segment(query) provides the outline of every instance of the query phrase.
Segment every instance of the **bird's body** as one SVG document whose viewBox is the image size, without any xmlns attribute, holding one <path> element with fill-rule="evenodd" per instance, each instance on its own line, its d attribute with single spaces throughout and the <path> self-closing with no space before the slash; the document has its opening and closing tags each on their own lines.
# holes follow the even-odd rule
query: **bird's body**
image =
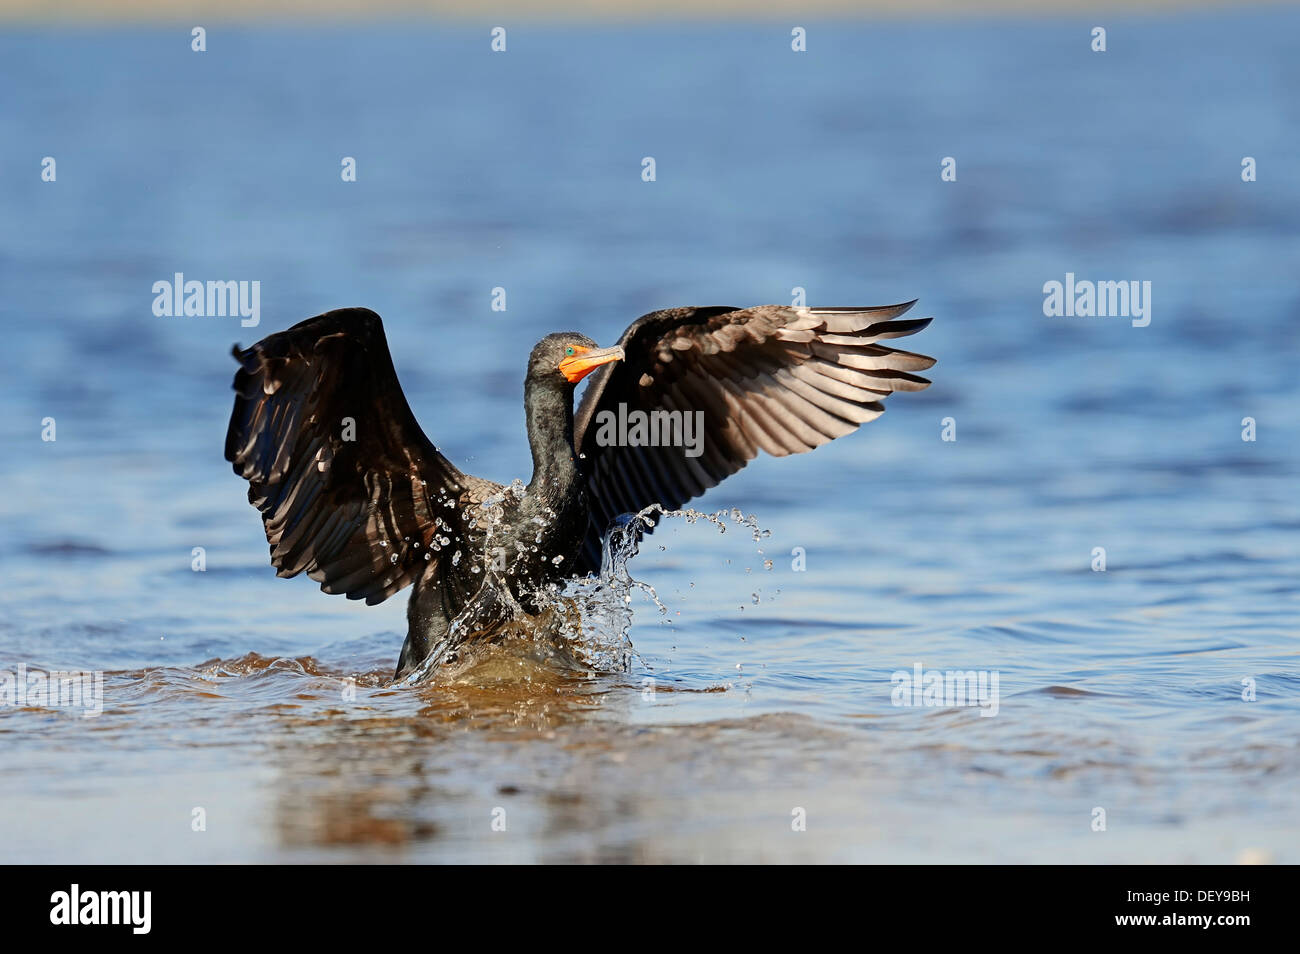
<svg viewBox="0 0 1300 954">
<path fill-rule="evenodd" d="M 413 584 L 398 678 L 410 674 L 457 639 L 487 632 L 510 615 L 537 612 L 536 589 L 599 570 L 603 537 L 614 517 L 658 504 L 673 510 L 740 468 L 761 449 L 778 456 L 810 450 L 878 416 L 888 392 L 924 388 L 929 382 L 911 373 L 933 365 L 933 359 L 880 345 L 878 341 L 920 331 L 930 320 L 895 321 L 911 304 L 878 308 L 682 308 L 650 313 L 633 324 L 614 348 L 601 349 L 577 332 L 549 335 L 532 350 L 525 380 L 525 404 L 534 475 L 527 486 L 505 486 L 460 472 L 423 434 L 401 392 L 378 315 L 363 308 L 327 312 L 240 351 L 235 403 L 226 440 L 226 457 L 250 484 L 249 500 L 262 512 L 273 564 L 281 577 L 306 572 L 326 591 L 376 603 Z M 629 410 L 645 414 L 700 414 L 700 447 L 610 441 L 603 420 Z M 581 408 L 572 406 L 576 382 L 592 374 Z M 470 617 L 467 631 L 451 633 L 453 621 Z"/>
<path fill-rule="evenodd" d="M 573 575 L 589 524 L 589 503 L 572 450 L 572 391 L 567 394 L 532 394 L 529 415 L 529 443 L 539 451 L 534 462 L 534 477 L 527 487 L 507 487 L 483 480 L 459 496 L 456 509 L 464 516 L 465 527 L 463 556 L 446 570 L 450 578 L 431 575 L 418 577 L 408 608 L 408 636 L 399 659 L 397 676 L 405 676 L 445 642 L 450 624 L 472 600 L 477 604 L 472 628 L 483 632 L 507 617 L 516 606 L 535 614 L 534 590 L 551 583 L 559 583 Z M 565 423 L 560 434 L 551 435 L 543 424 L 552 412 Z M 567 422 L 562 414 L 565 404 L 569 409 Z"/>
</svg>

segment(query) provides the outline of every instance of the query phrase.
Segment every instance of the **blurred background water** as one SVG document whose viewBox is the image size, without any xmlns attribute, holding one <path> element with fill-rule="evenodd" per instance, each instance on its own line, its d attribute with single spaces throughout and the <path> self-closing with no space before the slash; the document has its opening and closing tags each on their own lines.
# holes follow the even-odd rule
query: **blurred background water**
<svg viewBox="0 0 1300 954">
<path fill-rule="evenodd" d="M 487 24 L 210 27 L 207 53 L 191 52 L 188 26 L 0 31 L 0 281 L 5 373 L 0 431 L 0 665 L 107 670 L 104 715 L 1 707 L 0 841 L 12 861 L 513 860 L 1300 861 L 1297 624 L 1300 61 L 1300 12 L 1279 9 L 1108 18 L 1108 52 L 1090 51 L 1090 18 L 807 23 L 808 52 L 791 52 L 789 24 L 535 24 L 509 28 L 507 53 L 490 52 Z M 228 351 L 328 308 L 364 304 L 383 315 L 401 381 L 423 428 L 462 469 L 501 481 L 529 475 L 521 400 L 523 362 L 538 337 L 569 328 L 610 343 L 636 315 L 671 305 L 789 302 L 797 285 L 814 305 L 879 304 L 916 298 L 935 324 L 904 346 L 938 357 L 929 391 L 895 396 L 882 419 L 805 457 L 758 460 L 695 505 L 754 513 L 770 539 L 672 521 L 631 565 L 669 609 L 637 602 L 632 671 L 580 679 L 545 673 L 493 685 L 385 688 L 405 631 L 405 595 L 370 609 L 272 575 L 258 517 L 221 455 L 234 365 Z M 154 316 L 152 284 L 174 274 L 261 282 L 261 322 Z M 915 665 L 999 672 L 1000 711 L 894 707 L 889 675 Z M 1152 282 L 1152 322 L 1043 316 L 1043 283 L 1078 278 Z M 1241 181 L 1242 157 L 1256 157 L 1259 181 Z M 340 181 L 342 157 L 356 157 L 357 182 Z M 57 182 L 40 181 L 44 156 L 57 159 Z M 493 287 L 507 289 L 507 311 L 491 310 Z M 207 572 L 191 571 L 193 547 L 205 548 Z M 939 179 L 947 156 L 957 159 L 957 182 Z"/>
</svg>

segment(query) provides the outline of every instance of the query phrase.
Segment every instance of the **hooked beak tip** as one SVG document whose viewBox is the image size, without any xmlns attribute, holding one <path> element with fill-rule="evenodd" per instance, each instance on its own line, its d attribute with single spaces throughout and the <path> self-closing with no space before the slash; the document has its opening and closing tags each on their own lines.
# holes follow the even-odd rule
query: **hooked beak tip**
<svg viewBox="0 0 1300 954">
<path fill-rule="evenodd" d="M 594 370 L 602 365 L 625 359 L 625 352 L 621 346 L 613 346 L 608 348 L 584 351 L 566 358 L 560 362 L 559 369 L 570 383 L 577 383 Z"/>
</svg>

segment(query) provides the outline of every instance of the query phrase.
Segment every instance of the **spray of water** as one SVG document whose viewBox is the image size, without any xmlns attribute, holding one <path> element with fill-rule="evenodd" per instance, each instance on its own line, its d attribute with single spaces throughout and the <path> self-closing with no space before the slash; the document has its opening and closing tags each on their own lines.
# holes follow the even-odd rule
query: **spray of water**
<svg viewBox="0 0 1300 954">
<path fill-rule="evenodd" d="M 663 518 L 679 518 L 690 524 L 706 521 L 725 534 L 730 524 L 748 530 L 757 544 L 769 537 L 771 532 L 760 527 L 755 516 L 735 509 L 707 513 L 690 509 L 667 510 L 656 503 L 635 514 L 626 514 L 616 519 L 604 537 L 602 565 L 598 574 L 539 587 L 526 594 L 539 611 L 530 614 L 514 596 L 508 581 L 509 571 L 484 565 L 484 581 L 479 596 L 451 622 L 446 639 L 403 682 L 408 685 L 420 682 L 436 669 L 470 661 L 483 646 L 509 640 L 528 640 L 535 658 L 550 665 L 600 672 L 627 672 L 638 657 L 630 639 L 634 594 L 639 592 L 656 607 L 662 618 L 670 612 L 651 585 L 632 576 L 628 565 L 638 552 L 641 536 Z M 503 494 L 522 491 L 513 485 L 483 503 L 475 521 L 486 533 L 489 553 L 495 527 L 501 522 Z M 765 568 L 771 569 L 771 560 L 764 560 Z"/>
</svg>

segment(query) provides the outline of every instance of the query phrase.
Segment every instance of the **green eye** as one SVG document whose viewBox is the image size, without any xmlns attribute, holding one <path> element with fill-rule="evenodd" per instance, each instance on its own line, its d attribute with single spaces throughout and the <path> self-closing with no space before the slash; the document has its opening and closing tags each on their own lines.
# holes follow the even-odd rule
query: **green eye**
<svg viewBox="0 0 1300 954">
<path fill-rule="evenodd" d="M 575 353 L 575 349 L 571 346 L 565 348 L 565 352 L 566 356 L 573 356 Z"/>
</svg>

